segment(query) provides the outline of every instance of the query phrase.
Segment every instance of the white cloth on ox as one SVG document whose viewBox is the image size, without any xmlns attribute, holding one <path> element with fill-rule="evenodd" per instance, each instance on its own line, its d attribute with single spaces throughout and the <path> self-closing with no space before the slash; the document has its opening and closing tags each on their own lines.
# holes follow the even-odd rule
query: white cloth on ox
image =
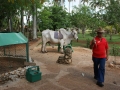
<svg viewBox="0 0 120 90">
<path fill-rule="evenodd" d="M 54 33 L 54 38 L 57 39 L 63 39 L 63 35 L 60 33 L 62 32 L 56 31 Z"/>
</svg>

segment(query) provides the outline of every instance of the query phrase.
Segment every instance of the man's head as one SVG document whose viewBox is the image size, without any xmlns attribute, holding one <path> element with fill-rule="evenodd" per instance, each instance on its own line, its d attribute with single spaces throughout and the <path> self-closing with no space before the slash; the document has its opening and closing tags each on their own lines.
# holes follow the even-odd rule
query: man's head
<svg viewBox="0 0 120 90">
<path fill-rule="evenodd" d="M 98 28 L 96 32 L 97 32 L 97 36 L 101 38 L 102 37 L 103 37 L 104 30 L 102 28 Z"/>
</svg>

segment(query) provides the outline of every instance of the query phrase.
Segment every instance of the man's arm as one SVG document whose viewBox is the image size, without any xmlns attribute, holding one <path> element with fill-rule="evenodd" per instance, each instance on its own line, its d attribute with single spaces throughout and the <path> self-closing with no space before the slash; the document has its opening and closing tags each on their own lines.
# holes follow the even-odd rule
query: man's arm
<svg viewBox="0 0 120 90">
<path fill-rule="evenodd" d="M 109 46 L 107 41 L 106 45 L 105 49 L 106 47 L 106 62 L 108 60 L 109 50 Z"/>
<path fill-rule="evenodd" d="M 110 50 L 106 49 L 106 62 L 108 59 L 109 51 Z"/>
<path fill-rule="evenodd" d="M 91 49 L 95 46 L 94 45 L 92 42 L 90 45 L 90 49 Z"/>
<path fill-rule="evenodd" d="M 91 50 L 93 48 L 95 44 L 95 40 L 94 39 L 91 41 L 90 48 Z"/>
</svg>

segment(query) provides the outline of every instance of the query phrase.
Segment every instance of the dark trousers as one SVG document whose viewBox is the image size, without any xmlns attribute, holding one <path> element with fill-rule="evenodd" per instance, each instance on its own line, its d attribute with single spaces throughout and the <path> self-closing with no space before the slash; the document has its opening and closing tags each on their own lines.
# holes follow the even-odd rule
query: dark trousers
<svg viewBox="0 0 120 90">
<path fill-rule="evenodd" d="M 106 58 L 97 58 L 93 57 L 92 60 L 93 58 L 94 68 L 94 77 L 97 78 L 98 82 L 102 83 L 103 82 L 104 82 L 105 68 L 105 66 Z"/>
</svg>

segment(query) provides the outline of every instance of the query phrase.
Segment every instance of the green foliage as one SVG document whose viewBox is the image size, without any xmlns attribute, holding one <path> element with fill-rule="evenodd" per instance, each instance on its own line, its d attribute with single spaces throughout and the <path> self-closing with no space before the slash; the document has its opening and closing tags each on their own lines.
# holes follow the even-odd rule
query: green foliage
<svg viewBox="0 0 120 90">
<path fill-rule="evenodd" d="M 98 14 L 92 13 L 94 12 L 91 7 L 90 7 L 83 5 L 78 6 L 80 7 L 75 7 L 72 13 L 72 17 L 70 18 L 72 18 L 71 22 L 72 20 L 72 25 L 76 25 L 74 26 L 78 27 L 82 29 L 87 27 L 88 28 L 93 30 L 93 35 L 95 31 L 94 30 L 99 27 L 105 27 L 106 26 L 106 22 L 104 22 L 104 21 L 100 15 Z"/>
<path fill-rule="evenodd" d="M 52 21 L 52 26 L 53 30 L 55 30 L 61 28 L 66 28 L 69 24 L 70 21 L 68 17 L 69 17 L 69 15 L 66 11 L 62 9 L 62 7 L 55 5 L 51 7 L 51 10 L 52 14 L 50 18 L 51 18 L 53 22 Z"/>
<path fill-rule="evenodd" d="M 21 20 L 20 16 L 22 16 L 21 10 L 22 11 L 23 9 L 25 13 L 24 16 L 28 17 L 36 14 L 33 9 L 33 6 L 36 5 L 37 11 L 37 22 L 39 27 L 41 31 L 48 28 L 54 30 L 61 28 L 74 27 L 74 26 L 79 28 L 83 30 L 86 29 L 91 29 L 92 31 L 91 35 L 94 36 L 96 28 L 101 27 L 105 28 L 107 26 L 111 25 L 116 29 L 119 34 L 120 30 L 120 18 L 118 18 L 120 15 L 120 1 L 118 0 L 82 0 L 83 4 L 78 7 L 74 7 L 72 13 L 65 12 L 67 11 L 61 7 L 60 6 L 60 0 L 53 0 L 53 2 L 55 2 L 53 6 L 42 6 L 43 2 L 47 1 L 51 1 L 49 0 L 1 0 L 0 3 L 1 4 L 0 7 L 0 28 L 3 27 L 7 27 L 8 25 L 8 19 L 12 16 L 13 23 L 13 27 L 17 27 L 16 22 L 19 22 L 20 24 Z M 89 7 L 87 6 L 86 6 L 85 2 L 89 3 Z M 31 24 L 30 26 L 32 27 L 32 22 L 28 22 Z M 19 16 L 19 18 L 16 18 L 16 16 Z M 99 10 L 99 11 L 97 10 L 98 8 Z M 29 20 L 31 19 L 29 18 L 28 18 Z"/>
<path fill-rule="evenodd" d="M 118 0 L 110 0 L 110 3 L 109 4 L 106 8 L 106 13 L 104 17 L 105 21 L 110 25 L 114 25 L 118 22 L 120 22 L 120 18 L 118 18 L 120 15 L 120 1 Z"/>
<path fill-rule="evenodd" d="M 21 15 L 21 7 L 22 9 L 22 10 L 26 11 L 30 11 L 32 9 L 30 9 L 32 4 L 34 3 L 30 0 L 1 0 L 0 2 L 1 6 L 0 4 L 0 11 L 1 9 L 0 14 L 0 24 L 1 26 L 0 27 L 8 26 L 7 23 L 8 25 L 8 20 L 11 16 L 13 20 L 13 23 L 15 23 L 14 17 L 15 19 L 17 15 L 18 16 L 20 17 Z M 40 0 L 36 0 L 33 2 L 38 4 L 38 1 Z"/>
<path fill-rule="evenodd" d="M 119 54 L 120 51 L 120 47 L 119 47 L 115 45 L 114 44 L 110 50 L 110 54 L 114 56 L 120 56 L 120 52 Z"/>
<path fill-rule="evenodd" d="M 50 29 L 55 30 L 61 28 L 65 28 L 69 26 L 70 25 L 70 21 L 69 16 L 70 16 L 66 11 L 62 9 L 63 8 L 57 5 L 53 5 L 55 6 L 47 7 L 44 6 L 44 9 L 39 12 L 39 17 L 38 15 L 39 21 L 39 26 L 41 30 L 41 31 L 46 29 Z"/>
<path fill-rule="evenodd" d="M 50 7 L 44 7 L 44 9 L 39 12 L 38 15 L 38 21 L 39 27 L 41 31 L 49 28 L 50 30 L 52 27 L 52 19 L 50 17 L 52 13 L 51 12 L 49 8 Z"/>
<path fill-rule="evenodd" d="M 86 47 L 89 48 L 90 44 L 90 39 L 88 39 L 90 38 L 86 39 Z"/>
<path fill-rule="evenodd" d="M 71 22 L 72 20 L 72 25 L 76 26 L 74 27 L 84 28 L 89 25 L 89 22 L 92 16 L 91 15 L 90 8 L 87 6 L 80 5 L 79 7 L 74 7 L 74 9 L 72 13 Z"/>
</svg>

